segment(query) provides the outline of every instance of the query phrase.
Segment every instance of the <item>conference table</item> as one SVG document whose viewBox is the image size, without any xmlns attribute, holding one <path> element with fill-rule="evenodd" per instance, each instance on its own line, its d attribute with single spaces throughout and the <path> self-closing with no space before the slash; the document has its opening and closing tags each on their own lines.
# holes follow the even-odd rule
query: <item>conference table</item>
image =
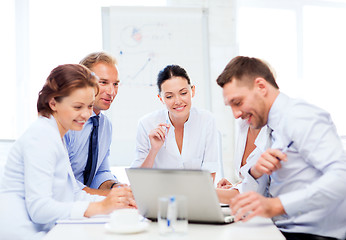
<svg viewBox="0 0 346 240">
<path fill-rule="evenodd" d="M 187 233 L 183 235 L 170 235 L 168 236 L 160 235 L 157 222 L 150 222 L 148 228 L 142 232 L 131 234 L 120 234 L 111 232 L 107 230 L 104 221 L 95 221 L 91 223 L 72 223 L 68 221 L 65 223 L 58 223 L 53 228 L 44 238 L 44 240 L 74 240 L 78 239 L 89 240 L 142 240 L 163 240 L 167 239 L 188 240 L 226 240 L 241 239 L 272 240 L 284 240 L 285 238 L 273 223 L 271 219 L 259 217 L 256 217 L 245 223 L 240 222 L 223 225 L 199 224 L 189 223 Z M 112 167 L 111 169 L 112 173 L 116 175 L 120 182 L 129 184 L 125 171 L 125 167 Z"/>
<path fill-rule="evenodd" d="M 197 224 L 189 223 L 187 233 L 180 235 L 160 235 L 157 222 L 150 222 L 148 228 L 142 232 L 131 234 L 122 234 L 110 232 L 106 229 L 104 223 L 94 223 L 90 224 L 80 223 L 67 224 L 61 223 L 56 225 L 44 238 L 44 240 L 74 240 L 78 239 L 89 240 L 140 240 L 151 240 L 156 239 L 163 240 L 167 239 L 188 240 L 221 240 L 246 239 L 250 240 L 254 239 L 258 240 L 262 239 L 269 240 L 284 240 L 285 238 L 272 222 L 271 220 L 266 218 L 256 217 L 245 223 L 240 222 L 223 225 Z"/>
</svg>

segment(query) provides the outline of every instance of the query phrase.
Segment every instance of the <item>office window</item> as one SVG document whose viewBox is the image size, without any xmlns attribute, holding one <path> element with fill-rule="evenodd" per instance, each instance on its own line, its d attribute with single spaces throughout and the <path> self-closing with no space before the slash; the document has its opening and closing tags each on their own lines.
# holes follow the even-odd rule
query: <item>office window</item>
<svg viewBox="0 0 346 240">
<path fill-rule="evenodd" d="M 101 6 L 122 5 L 161 6 L 166 5 L 166 0 L 102 0 L 98 1 L 90 0 L 54 0 L 50 1 L 42 0 L 23 0 L 19 1 L 7 0 L 2 0 L 0 4 L 0 30 L 4 34 L 0 41 L 0 50 L 3 57 L 0 58 L 1 73 L 1 90 L 0 99 L 3 112 L 0 119 L 0 139 L 15 139 L 20 136 L 37 117 L 36 103 L 38 94 L 51 70 L 60 64 L 71 63 L 76 63 L 88 53 L 102 50 L 102 41 Z"/>
<path fill-rule="evenodd" d="M 277 74 L 277 80 L 280 87 L 283 91 L 290 92 L 293 94 L 298 94 L 289 87 L 293 84 L 297 84 L 297 43 L 296 14 L 293 10 L 264 8 L 240 7 L 238 13 L 238 28 L 237 32 L 239 48 L 239 55 L 254 56 L 266 60 L 275 70 Z"/>
<path fill-rule="evenodd" d="M 1 105 L 0 130 L 0 139 L 13 139 L 15 135 L 16 109 L 17 100 L 18 96 L 16 93 L 16 89 L 15 54 L 15 47 L 16 43 L 15 36 L 15 6 L 13 0 L 2 0 L 0 3 L 0 29 L 2 33 L 0 40 L 0 50 L 1 54 L 0 61 L 0 67 L 1 71 L 0 75 L 1 89 L 0 99 Z"/>
<path fill-rule="evenodd" d="M 29 29 L 30 30 L 29 41 L 30 84 L 27 99 L 30 110 L 29 121 L 34 121 L 37 115 L 36 108 L 37 94 L 42 87 L 51 70 L 58 65 L 68 63 L 78 63 L 80 59 L 90 52 L 102 50 L 101 8 L 96 1 L 88 0 L 76 0 L 72 1 L 66 0 L 55 1 L 37 0 L 32 0 L 30 4 Z"/>
<path fill-rule="evenodd" d="M 345 1 L 302 1 L 296 0 L 288 1 L 284 0 L 278 1 L 265 0 L 257 1 L 238 1 L 237 24 L 238 34 L 239 54 L 262 58 L 269 62 L 276 71 L 278 84 L 283 92 L 293 97 L 302 98 L 328 111 L 332 117 L 340 135 L 346 135 L 346 110 L 343 106 L 346 101 L 345 86 L 346 78 L 343 73 L 346 51 L 345 45 L 346 35 L 343 24 L 346 20 L 346 6 Z"/>
<path fill-rule="evenodd" d="M 346 108 L 344 107 L 346 102 L 346 84 L 345 67 L 346 63 L 345 59 L 346 53 L 346 33 L 344 30 L 344 24 L 346 21 L 346 7 L 337 8 L 333 7 L 307 6 L 303 10 L 304 35 L 303 42 L 303 60 L 304 69 L 303 73 L 304 83 L 303 88 L 307 90 L 306 98 L 315 103 L 319 106 L 329 111 L 341 135 L 346 135 Z"/>
</svg>

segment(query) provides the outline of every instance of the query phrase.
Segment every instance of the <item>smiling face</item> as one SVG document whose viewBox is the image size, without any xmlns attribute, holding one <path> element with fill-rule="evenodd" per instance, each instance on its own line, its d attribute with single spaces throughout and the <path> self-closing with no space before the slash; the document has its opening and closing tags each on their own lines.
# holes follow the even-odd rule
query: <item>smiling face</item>
<svg viewBox="0 0 346 240">
<path fill-rule="evenodd" d="M 117 69 L 114 65 L 101 62 L 96 64 L 90 69 L 98 76 L 99 93 L 96 97 L 94 108 L 94 110 L 95 114 L 99 114 L 101 110 L 105 110 L 109 109 L 116 95 L 117 95 L 119 82 L 118 77 L 118 73 Z"/>
<path fill-rule="evenodd" d="M 248 124 L 253 128 L 258 129 L 262 127 L 267 124 L 268 114 L 268 108 L 266 105 L 263 95 L 265 92 L 261 87 L 257 85 L 256 80 L 253 87 L 243 84 L 239 84 L 237 80 L 232 81 L 227 83 L 223 86 L 223 94 L 224 100 L 226 105 L 228 105 L 232 108 L 233 114 L 236 119 L 241 118 L 247 120 Z"/>
<path fill-rule="evenodd" d="M 86 121 L 88 120 L 92 113 L 95 96 L 95 89 L 91 87 L 87 87 L 85 88 L 79 88 L 75 90 L 68 96 L 62 98 L 60 102 L 58 102 L 53 98 L 50 100 L 49 105 L 53 112 L 52 116 L 53 115 L 56 120 L 59 130 L 61 137 L 63 137 L 68 130 L 74 130 L 78 131 L 82 129 Z"/>
<path fill-rule="evenodd" d="M 191 107 L 191 100 L 195 93 L 195 89 L 194 86 L 191 87 L 186 79 L 182 77 L 173 77 L 164 81 L 161 85 L 161 90 L 160 97 L 161 101 L 165 104 L 169 112 L 172 122 L 175 119 L 184 119 L 185 122 L 188 119 Z"/>
</svg>

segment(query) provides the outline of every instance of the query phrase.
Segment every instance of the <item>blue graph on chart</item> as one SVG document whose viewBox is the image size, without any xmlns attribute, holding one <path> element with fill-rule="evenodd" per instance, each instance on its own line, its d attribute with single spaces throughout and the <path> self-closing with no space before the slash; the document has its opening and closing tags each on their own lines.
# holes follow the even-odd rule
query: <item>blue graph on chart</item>
<svg viewBox="0 0 346 240">
<path fill-rule="evenodd" d="M 169 55 L 173 55 L 169 53 L 169 47 L 173 43 L 174 35 L 166 24 L 160 23 L 154 23 L 152 24 L 144 24 L 140 26 L 130 25 L 126 26 L 121 29 L 117 43 L 117 57 L 119 61 L 120 73 L 119 73 L 122 84 L 140 86 L 154 86 L 156 82 L 156 78 L 159 71 L 163 68 L 165 64 L 170 62 Z"/>
</svg>

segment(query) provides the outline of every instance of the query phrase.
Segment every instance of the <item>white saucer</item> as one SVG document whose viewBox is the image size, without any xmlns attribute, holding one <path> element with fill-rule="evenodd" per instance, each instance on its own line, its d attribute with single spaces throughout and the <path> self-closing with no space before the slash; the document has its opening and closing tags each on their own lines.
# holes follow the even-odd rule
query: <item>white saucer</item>
<svg viewBox="0 0 346 240">
<path fill-rule="evenodd" d="M 148 222 L 139 222 L 138 224 L 134 225 L 127 226 L 111 227 L 112 226 L 108 223 L 105 224 L 105 227 L 107 231 L 114 233 L 125 234 L 136 233 L 144 231 L 148 228 L 149 224 Z"/>
</svg>

